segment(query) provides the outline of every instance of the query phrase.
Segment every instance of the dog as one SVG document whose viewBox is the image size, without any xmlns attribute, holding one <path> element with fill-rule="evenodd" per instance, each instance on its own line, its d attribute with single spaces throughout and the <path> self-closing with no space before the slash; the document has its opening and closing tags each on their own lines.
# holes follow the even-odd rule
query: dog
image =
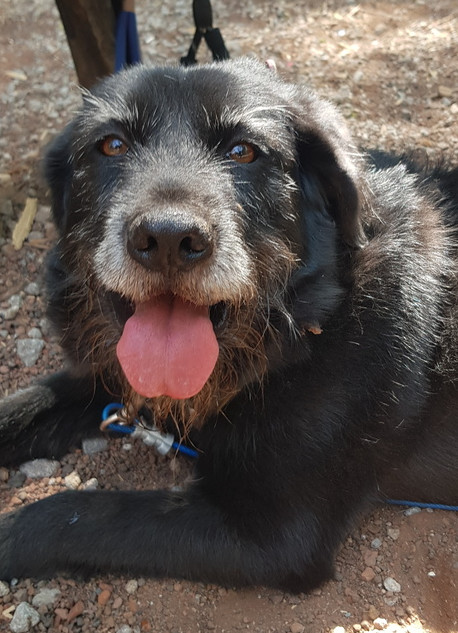
<svg viewBox="0 0 458 633">
<path fill-rule="evenodd" d="M 411 159 L 357 150 L 342 116 L 332 105 L 305 88 L 287 83 L 257 61 L 240 60 L 189 68 L 133 68 L 106 79 L 84 95 L 80 111 L 51 147 L 44 162 L 59 239 L 48 261 L 49 318 L 60 333 L 69 368 L 5 399 L 0 406 L 2 463 L 12 464 L 36 457 L 59 457 L 84 438 L 98 433 L 102 409 L 117 396 L 125 403 L 125 419 L 148 416 L 160 427 L 175 426 L 183 439 L 192 435 L 199 452 L 193 481 L 182 491 L 67 491 L 0 518 L 0 578 L 113 572 L 156 577 L 170 576 L 231 586 L 264 585 L 294 592 L 309 591 L 332 576 L 335 551 L 360 514 L 388 496 L 446 503 L 458 503 L 457 334 L 458 168 L 415 164 Z"/>
</svg>

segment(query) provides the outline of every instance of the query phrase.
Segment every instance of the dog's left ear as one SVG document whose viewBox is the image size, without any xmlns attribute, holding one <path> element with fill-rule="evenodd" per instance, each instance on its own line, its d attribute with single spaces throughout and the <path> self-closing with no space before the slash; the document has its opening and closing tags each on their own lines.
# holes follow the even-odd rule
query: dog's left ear
<svg viewBox="0 0 458 633">
<path fill-rule="evenodd" d="M 367 241 L 361 222 L 361 209 L 363 190 L 363 180 L 359 154 L 352 140 L 345 121 L 338 111 L 329 103 L 320 99 L 311 93 L 307 93 L 299 99 L 300 106 L 294 110 L 294 126 L 297 139 L 297 157 L 299 172 L 299 182 L 305 202 L 315 209 L 320 205 L 332 217 L 344 242 L 354 248 L 362 248 Z"/>
</svg>

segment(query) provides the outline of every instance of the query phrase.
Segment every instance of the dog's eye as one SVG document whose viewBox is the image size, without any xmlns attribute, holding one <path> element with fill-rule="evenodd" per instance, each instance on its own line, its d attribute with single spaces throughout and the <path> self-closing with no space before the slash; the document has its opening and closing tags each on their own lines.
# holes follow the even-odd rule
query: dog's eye
<svg viewBox="0 0 458 633">
<path fill-rule="evenodd" d="M 123 140 L 118 137 L 113 135 L 109 135 L 101 140 L 99 143 L 98 148 L 101 153 L 107 156 L 113 157 L 122 155 L 126 154 L 129 148 L 127 144 Z"/>
<path fill-rule="evenodd" d="M 227 157 L 239 163 L 250 163 L 257 159 L 257 152 L 254 146 L 248 143 L 239 143 L 234 146 L 231 149 L 227 154 Z"/>
</svg>

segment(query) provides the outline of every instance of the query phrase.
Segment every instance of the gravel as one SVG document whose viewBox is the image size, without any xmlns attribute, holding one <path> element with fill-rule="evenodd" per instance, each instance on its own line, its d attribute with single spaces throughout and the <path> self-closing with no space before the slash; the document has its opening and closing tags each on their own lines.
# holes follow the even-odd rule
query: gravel
<svg viewBox="0 0 458 633">
<path fill-rule="evenodd" d="M 308 595 L 293 596 L 261 587 L 241 591 L 171 579 L 148 580 L 97 576 L 84 582 L 66 577 L 40 582 L 24 579 L 8 584 L 0 582 L 0 632 L 11 630 L 12 617 L 32 605 L 41 620 L 30 630 L 34 633 L 192 633 L 254 631 L 261 633 L 290 633 L 292 627 L 304 627 L 304 633 L 349 633 L 383 630 L 389 633 L 434 633 L 458 630 L 456 591 L 458 583 L 458 514 L 386 507 L 377 509 L 353 529 L 337 555 L 335 579 Z M 376 146 L 401 152 L 413 147 L 426 157 L 458 160 L 458 19 L 455 0 L 358 2 L 351 0 L 314 0 L 304 3 L 282 0 L 271 4 L 263 0 L 213 0 L 214 23 L 221 27 L 232 56 L 243 54 L 275 59 L 279 74 L 307 84 L 339 105 L 360 145 Z M 40 175 L 39 159 L 47 143 L 63 128 L 80 101 L 71 58 L 54 0 L 17 0 L 3 5 L 0 20 L 0 244 L 2 283 L 0 290 L 0 389 L 6 395 L 63 366 L 63 355 L 44 316 L 43 273 L 46 254 L 56 235 L 50 220 L 50 202 Z M 185 458 L 160 457 L 139 442 L 102 439 L 97 449 L 88 444 L 68 456 L 35 478 L 20 471 L 0 471 L 0 504 L 3 512 L 66 489 L 66 478 L 76 472 L 81 490 L 89 485 L 108 490 L 144 489 L 182 484 L 191 471 Z M 174 63 L 187 49 L 193 33 L 191 0 L 136 0 L 141 42 L 145 62 Z M 38 208 L 31 234 L 18 252 L 11 245 L 11 233 L 28 197 L 38 197 Z M 46 589 L 56 590 L 54 602 L 39 606 L 33 601 Z M 38 356 L 25 361 L 17 353 L 23 345 Z M 198 57 L 203 62 L 210 58 L 203 44 Z"/>
</svg>

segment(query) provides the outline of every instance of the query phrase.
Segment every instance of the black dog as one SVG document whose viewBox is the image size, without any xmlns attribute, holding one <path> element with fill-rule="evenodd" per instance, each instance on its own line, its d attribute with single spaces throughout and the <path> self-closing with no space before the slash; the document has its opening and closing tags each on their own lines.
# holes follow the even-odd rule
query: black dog
<svg viewBox="0 0 458 633">
<path fill-rule="evenodd" d="M 447 503 L 458 503 L 457 282 L 458 170 L 425 169 L 375 153 L 370 159 L 357 151 L 338 112 L 313 94 L 287 84 L 255 62 L 242 61 L 189 69 L 133 69 L 106 80 L 85 96 L 83 108 L 50 150 L 46 166 L 60 238 L 49 263 L 49 316 L 59 328 L 72 368 L 5 400 L 0 407 L 3 463 L 61 454 L 85 436 L 96 433 L 104 404 L 122 395 L 129 415 L 150 415 L 158 425 L 172 420 L 183 434 L 198 427 L 199 458 L 194 483 L 183 492 L 65 492 L 4 516 L 0 524 L 0 577 L 118 571 L 137 575 L 172 576 L 231 585 L 262 584 L 298 591 L 308 590 L 331 576 L 334 551 L 357 515 L 386 494 Z"/>
</svg>

